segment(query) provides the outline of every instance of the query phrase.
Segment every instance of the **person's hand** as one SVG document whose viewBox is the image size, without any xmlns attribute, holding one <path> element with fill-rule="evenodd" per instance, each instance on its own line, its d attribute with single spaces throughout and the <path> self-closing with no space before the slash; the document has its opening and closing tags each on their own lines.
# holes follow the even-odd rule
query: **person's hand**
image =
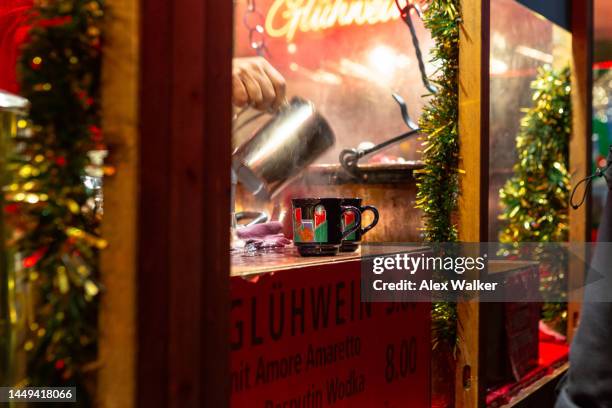
<svg viewBox="0 0 612 408">
<path fill-rule="evenodd" d="M 247 58 L 233 58 L 232 91 L 233 104 L 239 107 L 243 107 L 248 105 L 260 110 L 277 109 L 285 100 L 285 89 L 286 85 L 283 77 L 268 61 L 261 57 L 251 57 Z"/>
</svg>

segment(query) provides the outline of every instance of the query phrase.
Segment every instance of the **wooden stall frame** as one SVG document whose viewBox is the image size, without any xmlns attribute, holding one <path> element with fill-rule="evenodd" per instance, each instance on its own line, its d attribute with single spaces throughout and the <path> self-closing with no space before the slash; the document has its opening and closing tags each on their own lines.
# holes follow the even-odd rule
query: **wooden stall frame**
<svg viewBox="0 0 612 408">
<path fill-rule="evenodd" d="M 571 75 L 572 96 L 572 134 L 569 147 L 570 173 L 572 175 L 571 184 L 574 185 L 590 173 L 591 165 L 592 143 L 591 139 L 592 128 L 593 36 L 593 0 L 571 1 L 572 54 Z M 590 190 L 588 198 L 578 210 L 569 209 L 569 241 L 576 243 L 589 242 L 591 227 L 591 207 Z M 581 289 L 570 292 L 570 300 L 568 304 L 568 337 L 571 341 L 578 324 L 583 293 Z M 581 287 L 585 278 L 584 262 L 573 262 L 570 266 L 569 284 L 570 288 Z"/>
<path fill-rule="evenodd" d="M 489 24 L 490 0 L 461 0 L 463 20 L 460 35 L 459 79 L 459 128 L 461 148 L 461 168 L 466 171 L 461 180 L 461 196 L 458 210 L 460 242 L 487 242 L 488 194 L 482 187 L 488 185 L 489 145 Z M 572 138 L 570 142 L 570 168 L 573 183 L 585 176 L 590 169 L 592 100 L 592 0 L 572 1 L 572 85 L 573 123 Z M 479 382 L 480 364 L 483 354 L 480 348 L 480 325 L 483 317 L 478 302 L 458 303 L 458 319 L 459 353 L 457 365 L 455 407 L 485 407 L 485 391 Z M 590 206 L 586 205 L 578 211 L 570 212 L 570 242 L 588 242 Z M 571 338 L 577 322 L 580 304 L 579 294 L 577 300 L 568 305 L 569 320 L 568 331 Z M 581 282 L 584 278 L 584 270 L 573 266 L 570 278 L 575 282 Z M 480 65 L 480 70 L 472 69 Z"/>
<path fill-rule="evenodd" d="M 99 385 L 102 406 L 224 407 L 229 405 L 229 283 L 228 228 L 231 115 L 232 2 L 178 0 L 171 2 L 160 0 L 122 2 L 110 0 L 119 19 L 111 28 L 105 69 L 104 122 L 112 153 L 119 152 L 115 162 L 123 162 L 116 179 L 107 181 L 105 213 L 114 225 L 105 224 L 105 233 L 114 251 L 107 251 L 102 260 L 105 283 L 110 291 L 103 303 L 101 322 L 105 326 L 111 325 L 103 335 L 100 352 L 104 360 Z M 464 18 L 460 32 L 459 113 L 462 165 L 462 194 L 459 205 L 460 239 L 466 242 L 481 242 L 487 231 L 487 192 L 481 188 L 488 174 L 488 116 L 489 0 L 461 0 Z M 574 2 L 574 43 L 574 115 L 574 135 L 571 148 L 586 154 L 569 158 L 577 178 L 588 168 L 591 87 L 579 85 L 589 83 L 592 3 L 588 6 L 586 15 L 580 12 L 581 2 Z M 460 348 L 457 372 L 456 407 L 475 407 L 483 405 L 483 391 L 478 381 L 480 316 L 477 302 L 459 304 Z M 572 239 L 586 240 L 588 208 L 571 216 Z M 120 45 L 120 30 L 134 36 L 134 40 Z M 121 70 L 121 61 L 133 66 L 134 70 Z"/>
<path fill-rule="evenodd" d="M 229 224 L 231 105 L 231 75 L 233 16 L 233 2 L 182 0 L 169 1 L 161 0 L 110 0 L 104 67 L 103 99 L 104 127 L 109 145 L 111 163 L 117 164 L 117 176 L 106 181 L 104 233 L 110 244 L 102 259 L 103 280 L 107 290 L 102 301 L 98 402 L 100 406 L 181 407 L 224 407 L 229 405 Z"/>
<path fill-rule="evenodd" d="M 489 123 L 489 0 L 461 0 L 462 18 L 459 45 L 459 124 L 461 167 L 466 173 L 461 177 L 459 208 L 459 241 L 464 242 L 481 242 L 487 240 L 488 220 L 488 190 L 482 186 L 488 186 L 489 163 L 488 159 L 489 149 L 488 129 Z M 484 396 L 484 391 L 479 381 L 480 361 L 479 355 L 480 309 L 477 299 L 469 302 L 461 302 L 457 304 L 459 348 L 455 380 L 455 407 L 479 407 Z"/>
<path fill-rule="evenodd" d="M 140 71 L 139 60 L 139 6 L 137 0 L 108 0 L 109 17 L 105 29 L 105 41 L 102 76 L 102 125 L 109 151 L 108 163 L 116 167 L 116 177 L 107 177 L 104 181 L 104 200 L 105 220 L 102 224 L 102 234 L 110 245 L 109 249 L 101 252 L 101 279 L 105 290 L 101 299 L 99 325 L 99 359 L 102 363 L 98 375 L 96 405 L 102 407 L 134 406 L 135 401 L 136 305 L 136 253 L 138 209 L 136 204 L 138 192 L 138 84 Z"/>
<path fill-rule="evenodd" d="M 166 0 L 141 1 L 141 12 L 140 151 L 140 173 L 138 269 L 138 336 L 137 391 L 138 407 L 223 407 L 229 405 L 229 238 L 232 40 L 233 34 L 233 5 L 232 1 Z"/>
</svg>

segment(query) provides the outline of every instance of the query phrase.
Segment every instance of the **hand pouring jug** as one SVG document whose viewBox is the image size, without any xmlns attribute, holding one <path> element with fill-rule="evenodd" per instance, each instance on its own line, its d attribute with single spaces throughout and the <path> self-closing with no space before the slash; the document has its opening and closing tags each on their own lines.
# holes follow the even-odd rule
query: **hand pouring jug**
<svg viewBox="0 0 612 408">
<path fill-rule="evenodd" d="M 279 109 L 275 116 L 262 127 L 246 142 L 235 150 L 232 157 L 232 167 L 239 181 L 258 199 L 267 200 L 274 198 L 280 191 L 306 167 L 313 162 L 335 143 L 335 136 L 329 124 L 315 108 L 314 104 L 299 97 L 294 97 L 290 102 Z"/>
</svg>

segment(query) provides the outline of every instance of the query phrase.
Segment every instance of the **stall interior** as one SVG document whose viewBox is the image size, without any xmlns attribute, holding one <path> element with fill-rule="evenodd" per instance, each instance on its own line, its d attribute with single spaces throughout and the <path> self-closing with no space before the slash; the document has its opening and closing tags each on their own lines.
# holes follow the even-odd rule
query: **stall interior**
<svg viewBox="0 0 612 408">
<path fill-rule="evenodd" d="M 423 53 L 424 71 L 419 69 L 418 53 L 409 30 L 394 1 L 377 1 L 367 16 L 346 8 L 344 14 L 323 1 L 297 2 L 282 0 L 242 0 L 235 3 L 235 39 L 234 58 L 264 56 L 286 79 L 289 99 L 299 97 L 311 102 L 333 130 L 335 143 L 305 165 L 299 175 L 265 200 L 245 182 L 236 184 L 235 213 L 239 228 L 252 222 L 279 221 L 284 237 L 294 237 L 295 221 L 289 211 L 292 197 L 361 197 L 364 203 L 377 207 L 380 217 L 377 226 L 363 238 L 363 242 L 422 242 L 422 213 L 414 207 L 417 190 L 415 175 L 424 166 L 420 160 L 423 147 L 418 132 L 360 159 L 357 172 L 353 172 L 340 160 L 345 149 L 367 149 L 410 131 L 420 115 L 430 93 L 423 78 L 435 72 L 437 67 L 429 61 L 428 50 L 433 46 L 431 36 L 414 13 L 416 43 Z M 518 152 L 516 139 L 527 111 L 537 98 L 531 84 L 545 72 L 561 72 L 570 64 L 572 36 L 569 32 L 514 0 L 490 0 L 489 108 L 488 193 L 488 234 L 482 241 L 497 242 L 508 225 L 502 216 L 509 211 L 500 192 L 517 174 Z M 478 373 L 488 406 L 498 406 L 508 401 L 519 391 L 566 363 L 568 349 L 563 325 L 568 313 L 565 305 L 551 305 L 553 315 L 546 315 L 546 305 L 513 303 L 489 303 L 480 308 L 481 333 L 470 333 L 481 340 L 479 359 L 486 362 Z M 311 271 L 334 262 L 346 261 L 358 256 L 351 253 L 320 260 L 302 260 L 293 252 L 276 249 L 267 251 L 234 251 L 232 275 L 250 278 L 266 272 L 286 271 L 293 267 Z M 444 406 L 453 406 L 456 361 L 449 350 L 437 350 L 432 366 L 433 378 L 432 399 Z M 264 128 L 272 116 L 251 110 L 236 111 L 233 138 L 234 147 L 238 152 Z M 518 276 L 543 277 L 539 265 L 529 265 L 510 271 Z M 561 275 L 547 275 L 543 281 L 550 279 L 559 287 L 564 284 Z M 562 140 L 571 130 L 564 129 L 557 134 L 567 153 L 568 140 Z M 373 222 L 374 214 L 364 213 L 364 225 Z M 402 100 L 407 108 L 402 116 Z"/>
<path fill-rule="evenodd" d="M 413 172 L 422 167 L 419 134 L 414 130 L 429 92 L 422 77 L 436 71 L 427 53 L 433 42 L 416 9 L 411 15 L 414 29 L 413 37 L 395 1 L 357 2 L 294 2 L 282 0 L 241 1 L 235 2 L 235 58 L 264 57 L 285 77 L 289 101 L 295 97 L 311 102 L 328 123 L 335 137 L 335 143 L 310 159 L 310 166 L 297 177 L 285 184 L 271 200 L 262 200 L 241 182 L 237 184 L 235 207 L 239 226 L 249 223 L 254 219 L 282 221 L 284 236 L 292 237 L 292 222 L 287 215 L 291 197 L 359 197 L 366 204 L 376 207 L 380 215 L 377 226 L 362 237 L 364 242 L 420 242 L 421 213 L 414 209 L 416 187 Z M 236 111 L 233 136 L 234 147 L 239 150 L 270 120 L 271 115 L 249 109 Z M 340 157 L 343 152 L 368 149 L 402 135 L 401 139 L 360 158 L 350 170 Z M 363 225 L 373 223 L 373 212 L 364 212 Z M 415 38 L 421 55 L 419 61 L 414 43 Z M 402 220 L 402 228 L 397 228 L 398 220 Z"/>
</svg>

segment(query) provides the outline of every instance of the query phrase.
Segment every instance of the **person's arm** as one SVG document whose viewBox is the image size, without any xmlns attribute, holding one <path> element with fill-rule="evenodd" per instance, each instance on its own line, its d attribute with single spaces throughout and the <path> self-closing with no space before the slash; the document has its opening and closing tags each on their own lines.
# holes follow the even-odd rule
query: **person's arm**
<svg viewBox="0 0 612 408">
<path fill-rule="evenodd" d="M 609 188 L 602 219 L 599 227 L 597 244 L 590 264 L 585 287 L 579 326 L 572 342 L 569 359 L 570 364 L 568 372 L 559 387 L 559 393 L 555 408 L 569 408 L 612 407 L 612 259 L 610 248 L 612 240 L 612 167 L 606 171 L 607 184 Z M 612 161 L 612 147 L 607 159 Z"/>
<path fill-rule="evenodd" d="M 233 85 L 232 95 L 234 104 L 238 107 L 251 106 L 257 109 L 262 110 L 277 109 L 285 100 L 285 81 L 283 77 L 268 61 L 261 57 L 251 57 L 247 58 L 235 58 L 233 61 L 233 76 L 232 74 Z"/>
</svg>

